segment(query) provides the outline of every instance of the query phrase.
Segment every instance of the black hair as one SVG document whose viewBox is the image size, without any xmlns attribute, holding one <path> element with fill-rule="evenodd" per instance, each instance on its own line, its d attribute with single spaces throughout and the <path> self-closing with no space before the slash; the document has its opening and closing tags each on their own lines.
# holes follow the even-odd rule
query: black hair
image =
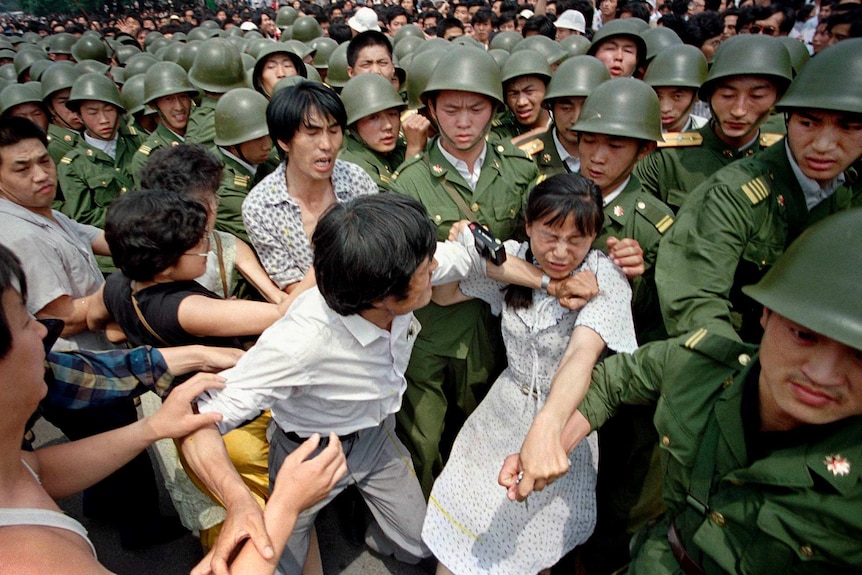
<svg viewBox="0 0 862 575">
<path fill-rule="evenodd" d="M 385 19 L 387 26 L 395 18 L 399 16 L 405 16 L 410 23 L 410 18 L 408 13 L 402 6 L 398 5 L 392 5 L 387 8 L 385 15 Z"/>
<path fill-rule="evenodd" d="M 16 145 L 24 140 L 33 139 L 39 140 L 47 148 L 48 142 L 46 133 L 37 125 L 28 119 L 14 116 L 5 116 L 0 119 L 0 148 Z"/>
<path fill-rule="evenodd" d="M 371 46 L 383 46 L 387 51 L 391 59 L 392 57 L 392 46 L 387 37 L 381 32 L 374 30 L 368 30 L 358 34 L 349 42 L 347 50 L 347 61 L 350 68 L 354 67 L 357 59 L 361 50 Z"/>
<path fill-rule="evenodd" d="M 451 17 L 445 17 L 442 21 L 438 21 L 436 29 L 436 33 L 437 37 L 441 38 L 445 38 L 445 32 L 452 28 L 459 28 L 463 33 L 464 29 L 464 24 L 459 20 L 455 18 Z"/>
<path fill-rule="evenodd" d="M 379 194 L 358 197 L 345 203 L 336 203 L 319 221 L 312 238 L 314 253 L 314 269 L 318 287 L 328 306 L 340 315 L 353 315 L 372 308 L 374 303 L 393 295 L 398 301 L 407 297 L 411 280 L 418 267 L 434 255 L 436 248 L 436 229 L 422 204 L 412 198 L 399 194 Z"/>
<path fill-rule="evenodd" d="M 493 14 L 489 8 L 485 8 L 483 7 L 473 14 L 471 18 L 471 24 L 474 25 L 478 23 L 484 23 L 491 22 L 493 18 Z"/>
<path fill-rule="evenodd" d="M 329 37 L 334 40 L 339 44 L 346 42 L 349 42 L 352 36 L 352 29 L 347 24 L 341 23 L 334 23 L 330 26 L 329 33 Z"/>
<path fill-rule="evenodd" d="M 553 176 L 536 185 L 528 196 L 525 214 L 528 223 L 543 221 L 549 226 L 561 226 L 571 217 L 580 233 L 586 236 L 600 233 L 604 223 L 603 203 L 600 189 L 590 180 L 578 174 L 565 173 Z M 531 307 L 533 302 L 533 290 L 522 286 L 510 285 L 506 287 L 505 300 L 506 304 L 513 309 L 523 309 Z M 528 249 L 527 260 L 532 259 L 532 252 Z"/>
<path fill-rule="evenodd" d="M 8 289 L 16 289 L 26 302 L 27 295 L 26 279 L 20 261 L 14 253 L 0 243 L 0 295 L 4 294 Z M 0 305 L 0 359 L 4 358 L 12 347 L 12 335 L 4 306 Z"/>
<path fill-rule="evenodd" d="M 682 38 L 685 43 L 696 47 L 701 48 L 706 41 L 710 39 L 723 34 L 724 30 L 724 22 L 722 17 L 717 13 L 713 11 L 704 11 L 691 15 L 685 25 L 685 33 Z"/>
<path fill-rule="evenodd" d="M 207 210 L 199 201 L 178 192 L 166 190 L 141 190 L 127 193 L 114 200 L 108 209 L 105 222 L 105 236 L 115 264 L 128 279 L 136 281 L 150 281 L 159 273 L 176 264 L 185 252 L 197 245 L 207 232 Z"/>
<path fill-rule="evenodd" d="M 266 114 L 268 128 L 273 142 L 277 144 L 278 140 L 286 143 L 290 142 L 301 125 L 308 125 L 311 113 L 317 113 L 325 119 L 330 118 L 340 126 L 343 132 L 346 128 L 346 112 L 342 101 L 332 88 L 315 82 L 302 82 L 296 85 L 276 91 L 267 107 Z M 281 146 L 276 145 L 280 158 L 285 159 L 285 153 Z"/>
<path fill-rule="evenodd" d="M 554 40 L 556 35 L 556 27 L 549 16 L 539 15 L 534 15 L 526 21 L 521 30 L 521 34 L 526 38 L 529 33 L 534 32 Z"/>
<path fill-rule="evenodd" d="M 619 18 L 624 14 L 629 14 L 634 18 L 638 18 L 648 23 L 650 22 L 651 12 L 646 3 L 640 1 L 634 0 L 621 5 L 617 11 L 617 17 Z"/>
<path fill-rule="evenodd" d="M 158 190 L 162 189 L 193 196 L 199 200 L 205 200 L 204 196 L 208 195 L 212 196 L 216 195 L 220 186 L 224 165 L 205 145 L 188 143 L 175 146 L 163 147 L 152 154 L 140 172 L 139 178 L 144 189 Z"/>
</svg>

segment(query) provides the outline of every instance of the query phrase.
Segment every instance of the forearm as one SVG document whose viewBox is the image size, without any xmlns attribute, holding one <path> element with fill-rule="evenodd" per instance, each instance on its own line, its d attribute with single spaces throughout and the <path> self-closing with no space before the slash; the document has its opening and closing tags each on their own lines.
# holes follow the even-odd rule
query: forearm
<svg viewBox="0 0 862 575">
<path fill-rule="evenodd" d="M 257 503 L 244 483 L 230 459 L 223 440 L 219 431 L 215 426 L 210 426 L 201 429 L 179 440 L 184 462 L 188 467 L 218 498 L 227 509 L 234 504 L 246 504 L 250 503 L 257 507 Z"/>
<path fill-rule="evenodd" d="M 236 267 L 247 281 L 271 303 L 279 303 L 284 296 L 284 294 L 272 280 L 268 276 L 250 247 L 237 238 L 237 250 Z"/>
<path fill-rule="evenodd" d="M 486 274 L 488 278 L 502 283 L 518 285 L 534 289 L 540 289 L 541 287 L 543 272 L 540 268 L 518 257 L 508 257 L 502 265 L 498 266 L 489 263 L 486 268 Z"/>
<path fill-rule="evenodd" d="M 63 320 L 65 324 L 64 328 L 62 332 L 62 337 L 69 337 L 88 330 L 88 315 L 93 295 L 79 298 L 73 298 L 67 295 L 59 297 L 48 304 L 34 315 L 38 318 L 54 318 Z"/>
<path fill-rule="evenodd" d="M 284 549 L 296 523 L 299 512 L 286 502 L 280 500 L 274 495 L 268 502 L 264 510 L 264 524 L 275 549 Z M 269 575 L 275 572 L 281 555 L 276 553 L 271 559 L 264 558 L 253 543 L 246 542 L 234 561 L 231 563 L 230 570 L 232 574 Z"/>
<path fill-rule="evenodd" d="M 581 412 L 576 410 L 565 424 L 561 434 L 561 442 L 567 453 L 571 452 L 592 430 L 591 424 Z"/>
</svg>

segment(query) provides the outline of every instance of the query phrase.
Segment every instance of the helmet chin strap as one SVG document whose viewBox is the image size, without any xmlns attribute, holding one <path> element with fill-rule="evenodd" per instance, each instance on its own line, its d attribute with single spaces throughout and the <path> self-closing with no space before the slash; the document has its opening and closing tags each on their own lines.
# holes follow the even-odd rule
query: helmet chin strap
<svg viewBox="0 0 862 575">
<path fill-rule="evenodd" d="M 487 123 L 479 135 L 465 147 L 461 147 L 450 137 L 446 133 L 442 128 L 442 127 L 435 117 L 435 124 L 440 137 L 452 146 L 455 150 L 470 150 L 480 142 L 484 141 L 490 131 L 493 119 L 493 113 L 492 116 Z"/>
<path fill-rule="evenodd" d="M 61 115 L 57 114 L 55 110 L 49 106 L 48 109 L 51 114 L 52 120 L 58 120 L 61 124 L 61 125 L 70 130 L 77 131 L 74 127 L 65 120 Z"/>
<path fill-rule="evenodd" d="M 113 126 L 110 138 L 104 138 L 96 134 L 88 127 L 86 127 L 87 133 L 94 138 L 105 141 L 111 141 L 116 138 L 118 131 L 119 126 L 122 119 L 118 111 L 117 117 Z"/>
<path fill-rule="evenodd" d="M 753 124 L 753 127 L 742 136 L 738 138 L 732 138 L 747 141 L 748 141 L 748 138 L 759 130 L 762 124 L 768 117 L 772 111 L 772 107 L 771 107 L 759 116 Z M 721 130 L 721 124 L 718 120 L 714 122 L 715 129 L 723 135 L 728 136 Z M 709 107 L 714 119 L 716 116 L 711 104 Z"/>
</svg>

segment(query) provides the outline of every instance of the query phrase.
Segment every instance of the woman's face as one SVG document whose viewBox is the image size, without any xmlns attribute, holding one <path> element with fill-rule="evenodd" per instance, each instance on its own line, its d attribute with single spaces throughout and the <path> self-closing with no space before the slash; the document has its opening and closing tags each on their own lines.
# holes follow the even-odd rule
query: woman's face
<svg viewBox="0 0 862 575">
<path fill-rule="evenodd" d="M 556 221 L 554 226 L 547 223 L 554 216 L 550 216 L 535 222 L 527 222 L 526 231 L 530 239 L 531 249 L 534 257 L 545 274 L 554 279 L 562 279 L 567 277 L 581 264 L 595 239 L 595 234 L 583 235 L 579 230 L 572 215 L 568 217 L 561 223 Z"/>
</svg>

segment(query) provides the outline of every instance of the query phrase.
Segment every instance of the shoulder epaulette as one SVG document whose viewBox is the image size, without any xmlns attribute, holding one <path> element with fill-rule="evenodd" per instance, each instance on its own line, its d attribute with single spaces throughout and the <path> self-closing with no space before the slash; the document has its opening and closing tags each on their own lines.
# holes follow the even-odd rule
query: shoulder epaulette
<svg viewBox="0 0 862 575">
<path fill-rule="evenodd" d="M 151 152 L 152 148 L 146 145 L 141 145 L 138 150 L 141 154 L 148 156 Z"/>
<path fill-rule="evenodd" d="M 703 136 L 697 132 L 668 132 L 663 134 L 664 140 L 657 143 L 657 148 L 687 147 L 700 146 L 703 142 Z"/>
<path fill-rule="evenodd" d="M 391 181 L 396 181 L 401 172 L 406 168 L 422 160 L 426 153 L 423 152 L 418 152 L 407 159 L 399 166 L 397 170 L 392 173 L 391 177 Z"/>
<path fill-rule="evenodd" d="M 682 336 L 679 340 L 685 348 L 699 353 L 721 363 L 737 372 L 750 364 L 757 351 L 757 346 L 736 341 L 719 334 L 710 332 L 705 328 L 699 328 L 686 336 Z M 729 375 L 722 383 L 725 388 L 733 382 L 733 376 Z"/>
<path fill-rule="evenodd" d="M 529 156 L 533 156 L 543 151 L 544 151 L 544 144 L 538 137 L 523 143 L 516 144 L 518 148 L 524 152 Z"/>
<path fill-rule="evenodd" d="M 750 201 L 752 205 L 757 205 L 766 199 L 771 194 L 770 189 L 763 177 L 758 177 L 742 185 L 741 188 Z"/>
<path fill-rule="evenodd" d="M 697 345 L 702 342 L 705 337 L 707 336 L 708 332 L 705 328 L 700 328 L 692 333 L 685 341 L 684 346 L 689 349 L 697 349 Z"/>
<path fill-rule="evenodd" d="M 72 160 L 72 157 L 66 155 L 61 158 L 60 163 L 65 164 L 71 164 Z"/>
<path fill-rule="evenodd" d="M 663 206 L 657 201 L 650 196 L 646 195 L 638 199 L 635 205 L 638 212 L 657 229 L 660 234 L 664 234 L 674 223 L 674 218 L 672 213 L 668 213 L 668 208 L 662 209 Z"/>
<path fill-rule="evenodd" d="M 131 135 L 136 136 L 138 135 L 138 133 L 136 129 L 133 125 L 129 124 L 130 125 L 127 125 L 128 130 Z"/>
<path fill-rule="evenodd" d="M 776 133 L 771 133 L 765 132 L 760 134 L 759 140 L 759 144 L 764 147 L 769 147 L 776 143 L 780 141 L 784 138 L 784 134 Z"/>
<path fill-rule="evenodd" d="M 247 188 L 250 179 L 248 175 L 234 174 L 234 186 L 240 187 Z"/>
<path fill-rule="evenodd" d="M 529 153 L 507 142 L 498 141 L 492 145 L 495 152 L 498 154 L 509 157 L 514 157 L 528 160 L 532 162 L 532 158 Z"/>
</svg>

